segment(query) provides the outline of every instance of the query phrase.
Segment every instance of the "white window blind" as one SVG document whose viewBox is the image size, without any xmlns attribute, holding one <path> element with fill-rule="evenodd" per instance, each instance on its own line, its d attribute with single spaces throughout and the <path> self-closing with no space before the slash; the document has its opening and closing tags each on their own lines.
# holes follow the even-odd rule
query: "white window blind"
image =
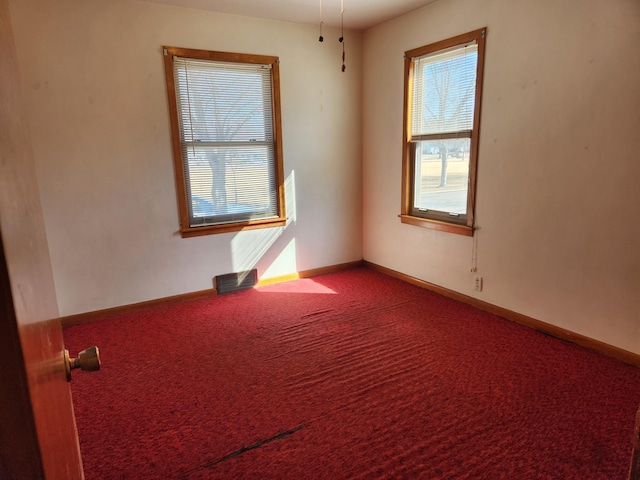
<svg viewBox="0 0 640 480">
<path fill-rule="evenodd" d="M 477 55 L 478 51 L 477 44 L 473 43 L 414 58 L 413 92 L 411 134 L 413 140 L 436 138 L 451 138 L 470 137 L 473 126 L 475 96 Z"/>
<path fill-rule="evenodd" d="M 174 57 L 173 63 L 182 156 L 190 226 L 192 227 L 278 217 L 278 187 L 275 175 L 275 152 L 273 118 L 272 78 L 270 65 L 216 61 Z"/>
</svg>

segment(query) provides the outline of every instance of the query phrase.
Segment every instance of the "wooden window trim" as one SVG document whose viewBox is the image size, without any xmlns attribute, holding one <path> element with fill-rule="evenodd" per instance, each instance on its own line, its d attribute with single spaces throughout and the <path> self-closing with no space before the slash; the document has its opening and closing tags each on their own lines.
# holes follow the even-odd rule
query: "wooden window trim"
<svg viewBox="0 0 640 480">
<path fill-rule="evenodd" d="M 163 46 L 164 62 L 169 108 L 176 189 L 180 222 L 180 233 L 183 238 L 253 229 L 278 227 L 286 225 L 283 155 L 281 117 L 281 100 L 280 93 L 279 60 L 276 56 L 245 54 Z M 273 218 L 194 227 L 190 227 L 187 199 L 186 183 L 183 165 L 175 81 L 173 70 L 173 56 L 207 60 L 211 60 L 242 63 L 265 64 L 271 65 L 272 79 L 272 107 L 274 138 L 275 166 L 274 174 L 278 185 L 277 200 L 277 208 L 278 216 Z"/>
<path fill-rule="evenodd" d="M 401 205 L 401 211 L 399 216 L 401 223 L 457 234 L 473 236 L 475 219 L 475 202 L 482 94 L 484 67 L 486 27 L 431 44 L 414 49 L 405 52 L 404 69 L 404 90 L 403 133 Z M 474 127 L 471 133 L 471 141 L 469 171 L 469 181 L 467 203 L 467 216 L 465 225 L 436 218 L 430 218 L 413 215 L 411 206 L 413 183 L 413 153 L 411 133 L 413 62 L 413 58 L 421 56 L 467 43 L 476 41 L 478 48 L 477 73 L 475 92 Z"/>
</svg>

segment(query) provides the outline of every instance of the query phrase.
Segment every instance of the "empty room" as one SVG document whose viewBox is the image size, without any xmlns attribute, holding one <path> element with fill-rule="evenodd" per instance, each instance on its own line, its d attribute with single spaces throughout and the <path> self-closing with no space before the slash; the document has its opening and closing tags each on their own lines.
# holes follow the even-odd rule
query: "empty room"
<svg viewBox="0 0 640 480">
<path fill-rule="evenodd" d="M 639 479 L 640 331 L 640 14 L 639 0 L 55 0 L 0 0 L 1 113 L 0 212 L 3 316 L 0 478 L 175 479 L 224 478 Z"/>
</svg>

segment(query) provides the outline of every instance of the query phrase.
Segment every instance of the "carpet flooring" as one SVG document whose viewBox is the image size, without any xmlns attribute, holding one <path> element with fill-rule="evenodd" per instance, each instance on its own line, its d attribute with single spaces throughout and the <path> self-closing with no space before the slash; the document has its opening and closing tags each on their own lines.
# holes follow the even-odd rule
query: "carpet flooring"
<svg viewBox="0 0 640 480">
<path fill-rule="evenodd" d="M 93 344 L 100 346 L 102 369 L 95 373 L 74 372 L 72 390 L 86 478 L 93 479 L 498 479 L 625 479 L 629 466 L 634 418 L 640 398 L 640 369 L 518 325 L 363 267 L 344 272 L 299 280 L 120 316 L 65 328 L 65 343 L 72 354 Z"/>
</svg>

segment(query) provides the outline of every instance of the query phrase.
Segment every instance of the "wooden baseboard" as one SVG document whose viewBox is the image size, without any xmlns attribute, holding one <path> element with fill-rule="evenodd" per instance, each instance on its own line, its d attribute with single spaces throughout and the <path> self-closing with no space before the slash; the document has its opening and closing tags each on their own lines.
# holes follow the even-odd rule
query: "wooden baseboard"
<svg viewBox="0 0 640 480">
<path fill-rule="evenodd" d="M 303 271 L 290 275 L 261 279 L 257 285 L 262 286 L 342 271 L 361 266 L 365 266 L 379 272 L 431 291 L 509 320 L 563 340 L 579 345 L 640 368 L 640 355 L 634 353 L 527 316 L 471 297 L 364 260 L 335 265 Z M 216 296 L 216 288 L 200 291 L 106 309 L 62 317 L 61 322 L 63 327 L 67 326 L 163 306 Z"/>
<path fill-rule="evenodd" d="M 598 352 L 626 363 L 640 367 L 640 355 L 605 343 L 533 318 L 445 288 L 364 260 L 363 265 L 379 272 L 431 291 L 501 317 L 519 324 L 552 336 Z"/>
<path fill-rule="evenodd" d="M 63 327 L 92 321 L 140 311 L 163 306 L 206 298 L 212 297 L 217 295 L 217 290 L 213 288 L 211 289 L 194 292 L 167 297 L 131 304 L 100 310 L 61 317 L 61 322 Z"/>
<path fill-rule="evenodd" d="M 132 304 L 67 316 L 61 317 L 61 322 L 63 327 L 92 321 L 100 319 L 110 318 L 115 316 L 168 305 L 212 297 L 217 295 L 217 290 L 214 288 L 205 290 L 178 295 Z M 257 286 L 261 286 L 293 280 L 301 278 L 308 278 L 320 275 L 337 272 L 357 267 L 363 265 L 362 259 L 358 261 L 352 262 L 314 269 L 299 272 L 295 274 L 271 278 L 259 281 Z"/>
</svg>

